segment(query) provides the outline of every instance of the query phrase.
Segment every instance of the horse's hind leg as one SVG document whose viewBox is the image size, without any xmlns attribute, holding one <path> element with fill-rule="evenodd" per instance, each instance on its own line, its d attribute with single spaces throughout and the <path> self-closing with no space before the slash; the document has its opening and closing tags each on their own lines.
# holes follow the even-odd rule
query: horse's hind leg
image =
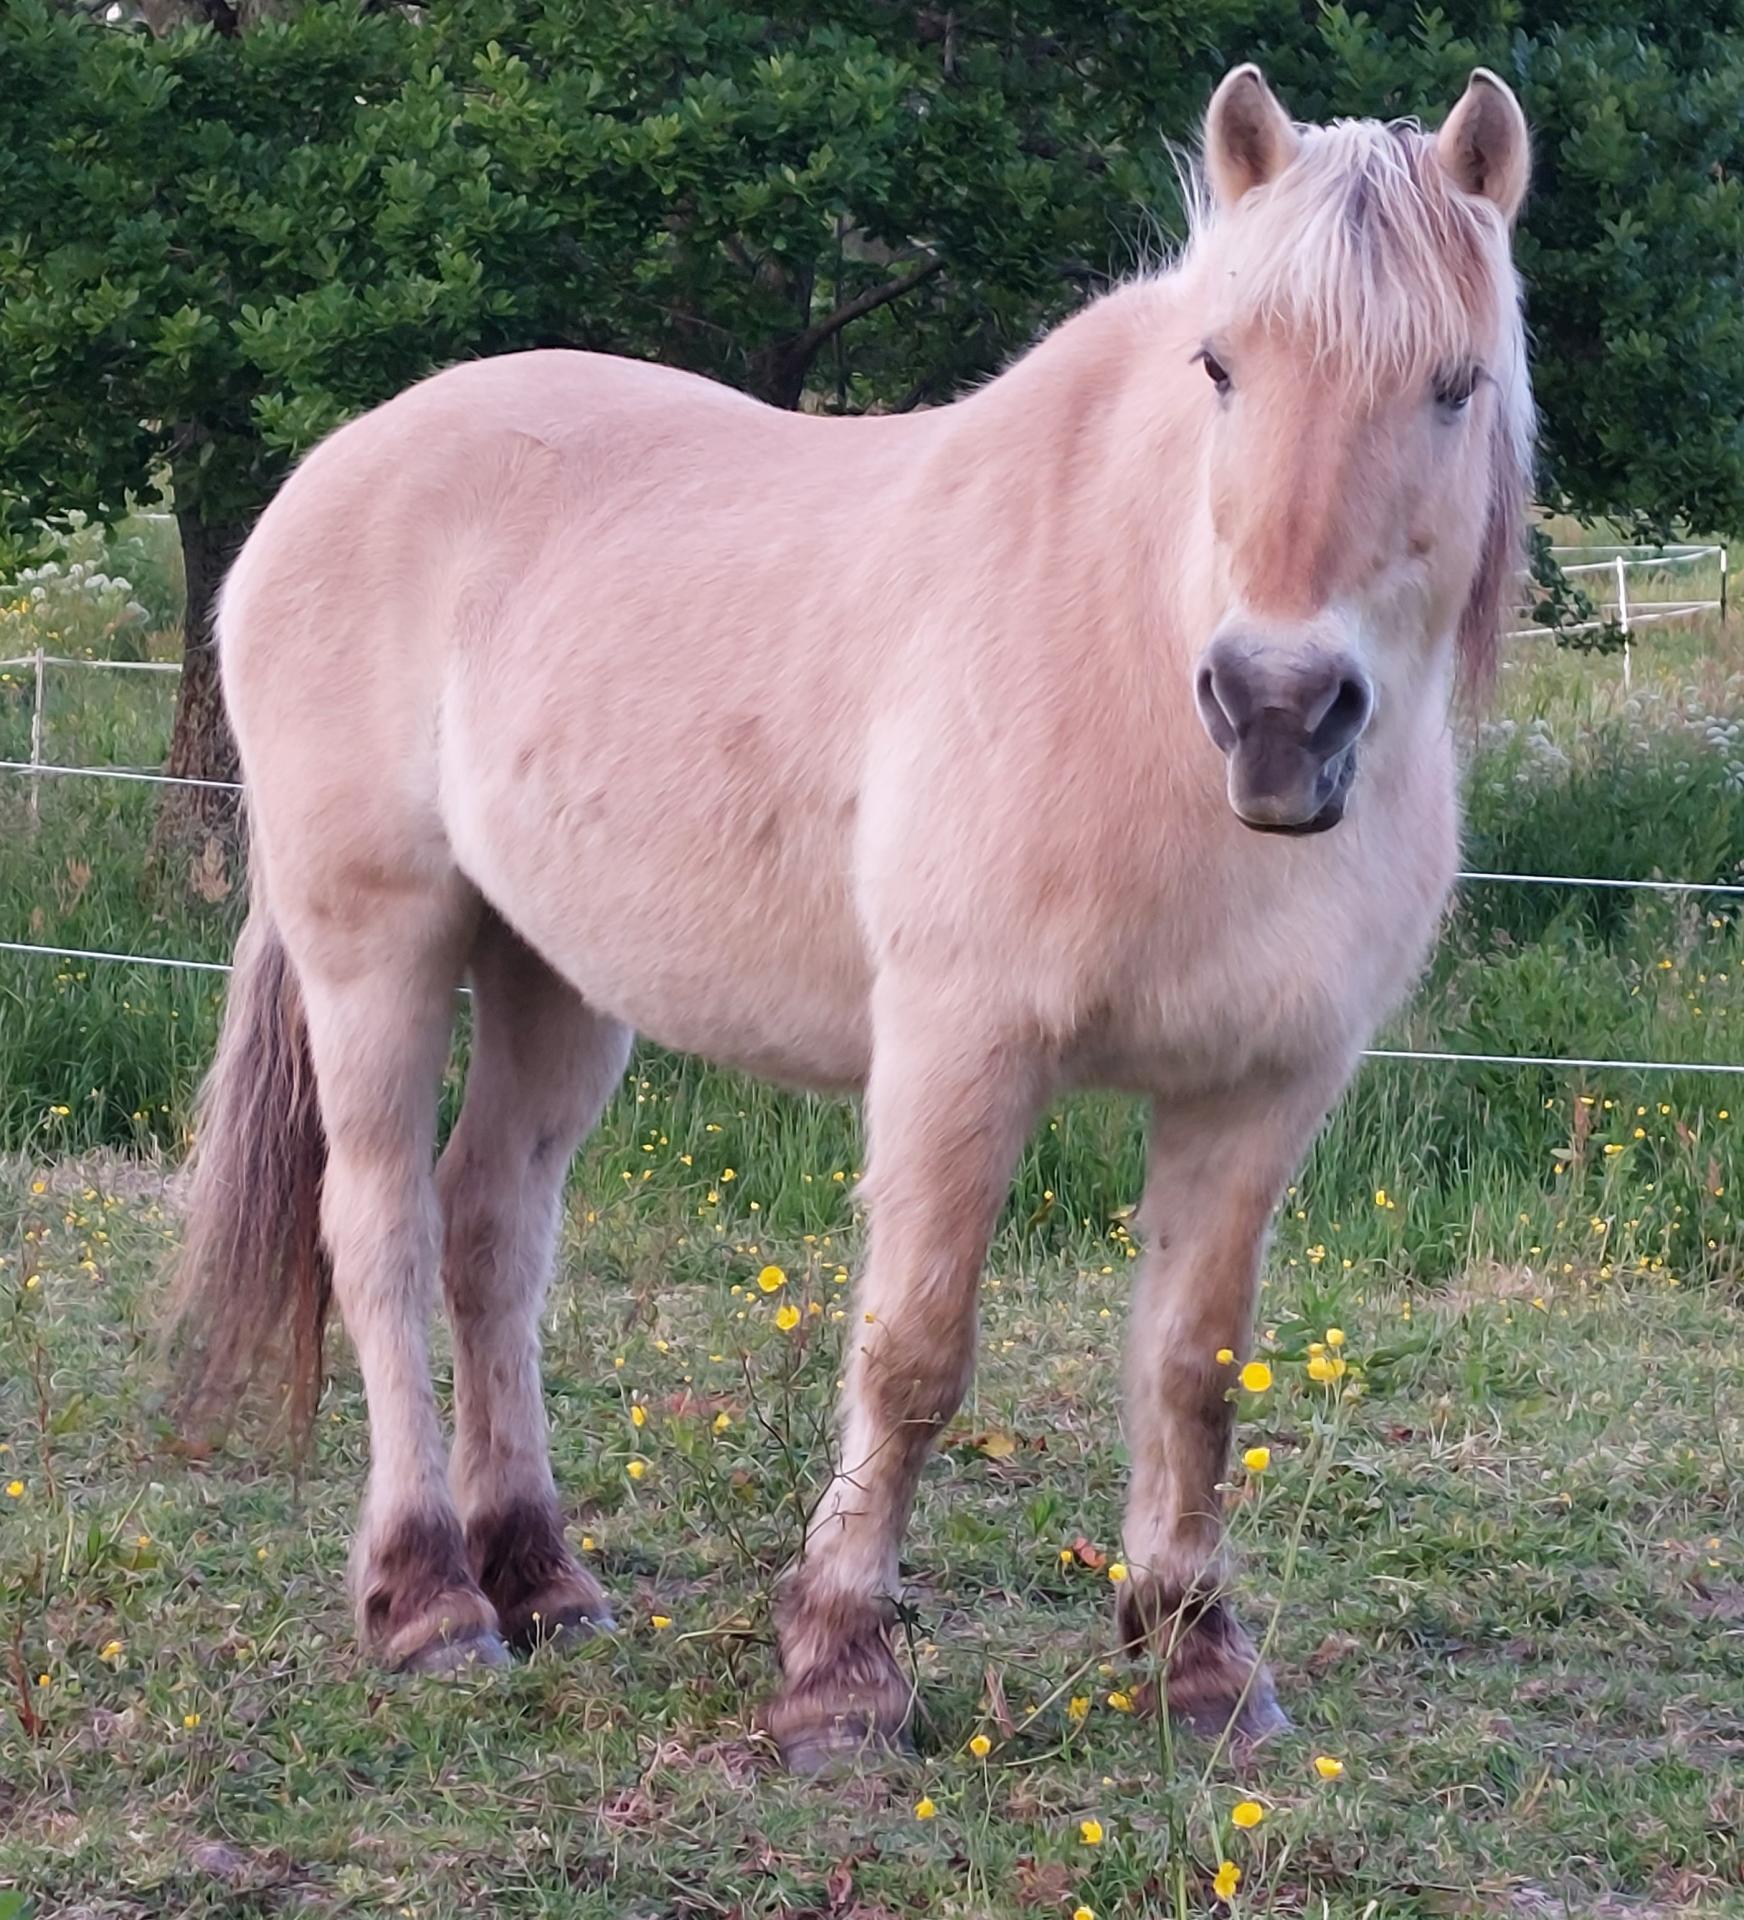
<svg viewBox="0 0 1744 1920">
<path fill-rule="evenodd" d="M 603 1591 L 568 1548 L 550 1466 L 539 1362 L 539 1320 L 554 1258 L 564 1180 L 573 1152 L 596 1121 L 625 1069 L 631 1036 L 620 1024 L 596 1014 L 494 915 L 485 915 L 472 956 L 474 1042 L 463 1111 L 436 1174 L 444 1221 L 443 1283 L 454 1328 L 456 1427 L 451 1480 L 473 1571 L 496 1608 L 504 1635 L 522 1645 L 612 1619 Z"/>
<path fill-rule="evenodd" d="M 370 1416 L 371 1469 L 351 1570 L 361 1637 L 389 1667 L 434 1671 L 472 1659 L 494 1664 L 505 1658 L 494 1609 L 473 1577 L 446 1481 L 444 1453 L 430 1373 L 427 1336 L 438 1280 L 439 1222 L 433 1176 L 438 1085 L 450 1042 L 456 985 L 478 911 L 476 897 L 452 870 L 420 873 L 408 866 L 384 886 L 375 874 L 353 876 L 336 860 L 283 886 L 274 904 L 302 987 L 327 1151 L 321 1211 L 336 1295 L 363 1374 Z"/>
</svg>

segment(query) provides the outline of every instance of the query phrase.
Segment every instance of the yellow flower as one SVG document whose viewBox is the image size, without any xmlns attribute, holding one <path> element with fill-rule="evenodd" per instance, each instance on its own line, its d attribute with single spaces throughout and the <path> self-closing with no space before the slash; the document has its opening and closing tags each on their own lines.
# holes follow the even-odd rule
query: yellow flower
<svg viewBox="0 0 1744 1920">
<path fill-rule="evenodd" d="M 1095 1911 L 1086 1905 L 1079 1905 L 1074 1911 L 1072 1920 L 1096 1920 Z"/>
<path fill-rule="evenodd" d="M 1113 1561 L 1107 1569 L 1107 1575 L 1110 1581 L 1116 1584 L 1124 1582 L 1128 1577 L 1128 1570 L 1124 1563 L 1119 1561 Z"/>
<path fill-rule="evenodd" d="M 21 1480 L 16 1478 L 8 1482 L 5 1490 L 8 1497 L 14 1499 L 22 1498 L 26 1490 L 25 1485 Z"/>
<path fill-rule="evenodd" d="M 1264 1446 L 1254 1446 L 1246 1450 L 1243 1455 L 1243 1463 L 1247 1470 L 1257 1475 L 1265 1472 L 1269 1466 L 1271 1457 L 1269 1448 Z"/>
<path fill-rule="evenodd" d="M 724 1182 L 733 1180 L 737 1177 L 734 1169 L 729 1167 L 722 1170 L 721 1178 Z"/>
<path fill-rule="evenodd" d="M 639 1404 L 632 1406 L 630 1415 L 633 1425 L 639 1429 L 645 1426 L 647 1418 L 646 1408 Z"/>
<path fill-rule="evenodd" d="M 718 1434 L 726 1432 L 732 1424 L 730 1415 L 723 1410 L 717 1413 L 713 1422 L 713 1431 Z"/>
<path fill-rule="evenodd" d="M 1241 1869 L 1232 1862 L 1226 1860 L 1221 1863 L 1213 1880 L 1213 1888 L 1218 1897 L 1225 1902 L 1232 1902 L 1242 1877 Z"/>
<path fill-rule="evenodd" d="M 799 1310 L 791 1302 L 782 1304 L 774 1316 L 776 1326 L 783 1332 L 790 1331 L 799 1324 L 801 1317 Z"/>
<path fill-rule="evenodd" d="M 1250 1829 L 1260 1824 L 1264 1817 L 1264 1809 L 1259 1803 L 1250 1799 L 1238 1802 L 1231 1811 L 1231 1819 L 1234 1825 L 1242 1829 Z"/>
<path fill-rule="evenodd" d="M 663 1631 L 672 1625 L 670 1617 L 663 1614 L 656 1613 L 651 1616 L 650 1623 L 654 1630 Z"/>
<path fill-rule="evenodd" d="M 192 1730 L 197 1728 L 201 1722 L 201 1716 L 196 1712 L 188 1712 L 183 1714 L 183 1724 L 185 1729 Z"/>
<path fill-rule="evenodd" d="M 1075 1723 L 1080 1723 L 1087 1718 L 1091 1707 L 1090 1696 L 1074 1696 L 1069 1701 L 1066 1709 L 1068 1718 Z"/>
<path fill-rule="evenodd" d="M 596 1543 L 594 1539 L 591 1535 L 583 1535 L 581 1543 L 583 1551 L 588 1552 L 594 1551 L 596 1547 Z"/>
<path fill-rule="evenodd" d="M 647 1463 L 639 1458 L 630 1460 L 627 1467 L 627 1472 L 631 1478 L 638 1481 L 643 1478 L 647 1470 Z"/>
<path fill-rule="evenodd" d="M 1092 1817 L 1081 1820 L 1079 1830 L 1080 1840 L 1085 1846 L 1094 1847 L 1102 1843 L 1104 1836 L 1104 1830 L 1100 1821 Z"/>
<path fill-rule="evenodd" d="M 758 1286 L 764 1293 L 774 1293 L 786 1284 L 787 1277 L 783 1269 L 774 1265 L 765 1265 L 756 1276 Z"/>
<path fill-rule="evenodd" d="M 968 1748 L 971 1754 L 978 1758 L 985 1758 L 991 1751 L 991 1740 L 984 1733 L 976 1733 L 968 1743 Z"/>
<path fill-rule="evenodd" d="M 1307 1371 L 1311 1379 L 1322 1384 L 1330 1383 L 1343 1376 L 1347 1369 L 1347 1363 L 1339 1356 L 1316 1355 L 1307 1362 Z"/>
<path fill-rule="evenodd" d="M 1113 1690 L 1107 1696 L 1107 1704 L 1112 1710 L 1123 1713 L 1132 1713 L 1133 1703 L 1130 1695 L 1122 1690 Z"/>
<path fill-rule="evenodd" d="M 1326 1334 L 1326 1344 L 1334 1348 L 1341 1347 L 1345 1342 L 1346 1337 L 1344 1331 L 1337 1327 L 1329 1327 Z"/>
<path fill-rule="evenodd" d="M 1217 1364 L 1224 1366 L 1232 1364 L 1235 1357 L 1233 1350 L 1227 1347 L 1223 1347 L 1217 1350 L 1215 1357 Z"/>
<path fill-rule="evenodd" d="M 123 1644 L 119 1639 L 111 1639 L 101 1650 L 99 1657 L 106 1661 L 112 1661 L 120 1659 L 124 1651 Z"/>
<path fill-rule="evenodd" d="M 1325 1754 L 1315 1755 L 1314 1766 L 1321 1779 L 1332 1780 L 1341 1777 L 1345 1770 L 1344 1763 L 1336 1758 Z"/>
<path fill-rule="evenodd" d="M 937 1812 L 936 1804 L 930 1797 L 924 1796 L 915 1803 L 913 1811 L 916 1819 L 922 1821 L 927 1821 L 933 1819 Z"/>
<path fill-rule="evenodd" d="M 1267 1363 L 1260 1361 L 1250 1361 L 1241 1369 L 1240 1384 L 1249 1393 L 1258 1394 L 1267 1391 L 1273 1383 L 1272 1371 Z"/>
</svg>

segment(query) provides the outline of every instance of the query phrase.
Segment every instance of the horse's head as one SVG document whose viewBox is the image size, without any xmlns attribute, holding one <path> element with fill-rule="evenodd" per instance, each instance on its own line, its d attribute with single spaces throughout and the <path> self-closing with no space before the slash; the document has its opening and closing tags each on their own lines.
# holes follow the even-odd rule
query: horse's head
<svg viewBox="0 0 1744 1920">
<path fill-rule="evenodd" d="M 1509 236 L 1529 174 L 1527 125 L 1510 89 L 1480 70 L 1437 135 L 1372 121 L 1296 126 L 1252 66 L 1230 73 L 1213 96 L 1204 136 L 1205 194 L 1184 268 L 1197 287 L 1204 319 L 1191 405 L 1205 409 L 1214 623 L 1193 672 L 1204 728 L 1226 756 L 1229 804 L 1250 827 L 1304 833 L 1337 825 L 1366 750 L 1381 747 L 1397 718 L 1445 696 L 1455 643 L 1468 671 L 1487 671 L 1517 554 L 1533 422 Z"/>
</svg>

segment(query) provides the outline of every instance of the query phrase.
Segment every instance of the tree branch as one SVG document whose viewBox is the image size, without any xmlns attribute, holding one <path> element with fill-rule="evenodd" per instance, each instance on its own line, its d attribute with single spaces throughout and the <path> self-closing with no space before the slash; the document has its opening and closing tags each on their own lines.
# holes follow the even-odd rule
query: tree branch
<svg viewBox="0 0 1744 1920">
<path fill-rule="evenodd" d="M 806 329 L 791 346 L 791 351 L 811 353 L 854 321 L 905 295 L 941 271 L 946 263 L 941 256 L 932 256 L 910 272 L 865 291 Z"/>
</svg>

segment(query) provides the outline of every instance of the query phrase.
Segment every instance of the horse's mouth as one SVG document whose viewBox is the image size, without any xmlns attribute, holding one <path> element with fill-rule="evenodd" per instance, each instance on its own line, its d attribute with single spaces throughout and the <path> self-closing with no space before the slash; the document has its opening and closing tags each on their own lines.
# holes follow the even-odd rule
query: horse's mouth
<svg viewBox="0 0 1744 1920">
<path fill-rule="evenodd" d="M 1236 808 L 1237 819 L 1254 832 L 1293 837 L 1303 837 L 1323 833 L 1339 825 L 1344 816 L 1356 769 L 1355 748 L 1348 748 L 1327 763 L 1315 785 L 1322 802 L 1313 814 L 1298 820 L 1256 818 Z"/>
</svg>

